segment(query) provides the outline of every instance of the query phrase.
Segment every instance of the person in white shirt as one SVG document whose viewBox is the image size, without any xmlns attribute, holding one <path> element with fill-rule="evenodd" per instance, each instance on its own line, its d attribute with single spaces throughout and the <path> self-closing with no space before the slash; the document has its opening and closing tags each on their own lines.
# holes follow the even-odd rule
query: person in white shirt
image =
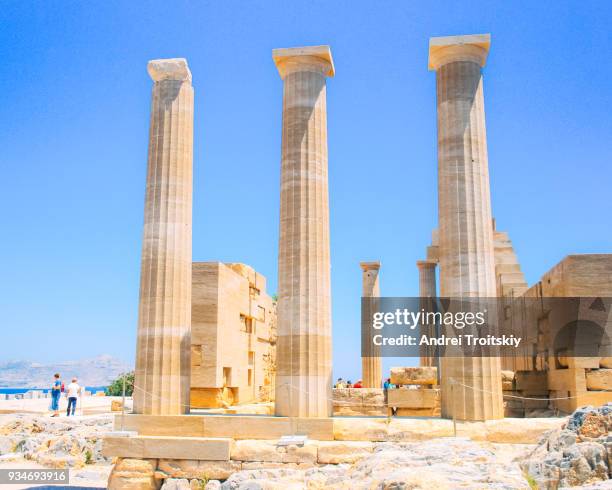
<svg viewBox="0 0 612 490">
<path fill-rule="evenodd" d="M 73 415 L 74 417 L 76 408 L 78 396 L 80 396 L 81 392 L 81 388 L 77 382 L 77 378 L 72 378 L 72 382 L 67 386 L 66 390 L 68 401 L 67 416 Z"/>
</svg>

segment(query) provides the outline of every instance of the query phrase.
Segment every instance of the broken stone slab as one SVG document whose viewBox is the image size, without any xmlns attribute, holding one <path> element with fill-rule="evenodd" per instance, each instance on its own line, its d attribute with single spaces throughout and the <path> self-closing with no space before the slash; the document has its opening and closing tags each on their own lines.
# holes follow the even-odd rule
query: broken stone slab
<svg viewBox="0 0 612 490">
<path fill-rule="evenodd" d="M 232 461 L 213 461 L 191 460 L 170 460 L 160 459 L 158 466 L 158 471 L 162 472 L 169 478 L 205 479 L 207 480 L 216 479 L 226 480 L 232 473 L 242 470 L 242 466 L 240 462 Z"/>
<path fill-rule="evenodd" d="M 255 440 L 237 440 L 234 445 L 231 452 L 231 460 L 246 462 L 267 462 L 290 463 L 316 463 L 317 459 L 317 444 L 309 441 L 303 446 L 290 445 L 288 446 L 278 446 L 275 441 Z"/>
<path fill-rule="evenodd" d="M 133 459 L 129 458 L 123 459 L 119 458 L 113 468 L 109 477 L 108 486 L 108 490 L 123 490 L 127 489 L 134 490 L 158 490 L 159 484 L 155 477 L 155 472 L 157 464 L 157 460 L 141 459 Z"/>
<path fill-rule="evenodd" d="M 595 370 L 589 371 L 586 374 L 586 385 L 588 390 L 601 390 L 612 391 L 612 369 L 599 369 Z M 612 393 L 611 398 L 612 400 Z"/>
<path fill-rule="evenodd" d="M 437 367 L 418 366 L 420 367 L 392 367 L 390 377 L 392 384 L 399 385 L 437 385 Z"/>
<path fill-rule="evenodd" d="M 401 389 L 390 389 L 388 392 L 388 406 L 393 407 L 419 409 L 440 407 L 440 389 Z"/>
</svg>

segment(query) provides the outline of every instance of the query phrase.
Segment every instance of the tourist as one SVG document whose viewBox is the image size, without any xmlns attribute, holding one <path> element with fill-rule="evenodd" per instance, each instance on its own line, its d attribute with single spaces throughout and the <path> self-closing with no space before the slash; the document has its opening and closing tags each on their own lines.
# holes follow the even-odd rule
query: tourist
<svg viewBox="0 0 612 490">
<path fill-rule="evenodd" d="M 394 385 L 391 383 L 390 378 L 387 378 L 384 383 L 383 386 L 384 401 L 386 405 L 388 402 L 388 390 L 394 388 Z"/>
<path fill-rule="evenodd" d="M 76 407 L 78 398 L 81 394 L 81 388 L 77 382 L 77 377 L 72 378 L 72 382 L 68 385 L 67 390 L 68 405 L 67 410 L 67 416 L 75 416 Z"/>
<path fill-rule="evenodd" d="M 353 386 L 351 380 L 347 380 L 346 387 L 348 388 L 352 388 Z"/>
<path fill-rule="evenodd" d="M 353 386 L 353 388 L 361 388 L 363 387 L 362 382 L 362 380 L 358 380 Z"/>
<path fill-rule="evenodd" d="M 339 377 L 337 381 L 335 387 L 336 389 L 340 389 L 345 388 L 345 384 L 343 378 Z"/>
<path fill-rule="evenodd" d="M 56 373 L 54 376 L 54 381 L 51 390 L 51 411 L 53 412 L 52 417 L 59 417 L 59 400 L 61 395 L 62 389 L 62 383 L 60 379 L 60 374 Z"/>
</svg>

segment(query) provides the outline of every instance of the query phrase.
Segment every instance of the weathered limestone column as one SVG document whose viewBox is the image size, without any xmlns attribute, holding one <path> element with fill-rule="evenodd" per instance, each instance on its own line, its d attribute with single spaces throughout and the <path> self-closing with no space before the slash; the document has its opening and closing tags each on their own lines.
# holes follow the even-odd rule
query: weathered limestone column
<svg viewBox="0 0 612 490">
<path fill-rule="evenodd" d="M 325 417 L 332 415 L 332 370 L 329 225 L 327 133 L 326 120 L 326 77 L 335 75 L 329 46 L 274 49 L 273 58 L 284 83 L 282 134 L 278 307 L 277 367 L 275 397 L 275 414 L 284 416 Z"/>
<path fill-rule="evenodd" d="M 193 91 L 190 71 L 185 59 L 163 59 L 148 62 L 148 72 L 154 82 L 152 96 L 142 258 L 134 401 L 134 412 L 142 414 L 167 415 L 189 412 L 190 372 L 192 218 Z"/>
<path fill-rule="evenodd" d="M 440 297 L 477 297 L 490 298 L 496 296 L 493 236 L 491 224 L 491 211 L 482 77 L 481 68 L 485 64 L 491 37 L 487 34 L 430 38 L 429 57 L 429 68 L 436 71 L 437 90 L 438 139 L 440 275 Z M 442 358 L 442 415 L 467 420 L 485 420 L 503 417 L 500 364 L 499 358 L 455 358 Z"/>
<path fill-rule="evenodd" d="M 361 262 L 360 266 L 363 272 L 362 277 L 362 297 L 380 297 L 379 277 L 380 261 L 374 262 Z M 382 382 L 382 373 L 381 358 L 379 354 L 378 356 L 362 357 L 362 384 L 364 388 L 381 388 Z"/>
<path fill-rule="evenodd" d="M 435 298 L 437 295 L 436 280 L 436 262 L 427 260 L 420 260 L 416 262 L 419 272 L 419 296 L 422 298 Z M 424 345 L 420 347 L 420 366 L 438 366 L 434 356 L 434 347 Z M 435 336 L 435 326 L 431 325 L 424 326 L 420 325 L 421 333 L 430 337 Z M 430 305 L 421 305 L 425 307 Z"/>
</svg>

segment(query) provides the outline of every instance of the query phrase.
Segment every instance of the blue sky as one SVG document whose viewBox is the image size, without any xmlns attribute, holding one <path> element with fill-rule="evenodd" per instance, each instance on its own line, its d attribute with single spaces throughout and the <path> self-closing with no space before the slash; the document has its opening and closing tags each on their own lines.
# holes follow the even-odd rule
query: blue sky
<svg viewBox="0 0 612 490">
<path fill-rule="evenodd" d="M 300 1 L 47 2 L 3 0 L 0 13 L 0 297 L 2 302 L 0 360 L 23 358 L 46 362 L 108 353 L 131 362 L 134 356 L 150 91 L 146 62 L 152 58 L 187 57 L 192 71 L 195 94 L 194 201 L 193 260 L 245 261 L 267 276 L 271 294 L 276 291 L 282 83 L 271 59 L 272 48 L 329 43 L 338 73 L 328 83 L 328 113 L 333 315 L 335 375 L 357 378 L 359 371 L 360 260 L 382 260 L 381 287 L 384 296 L 418 295 L 416 260 L 421 259 L 437 221 L 435 75 L 427 70 L 427 45 L 430 36 L 491 32 L 492 46 L 484 77 L 493 210 L 499 229 L 509 231 L 530 285 L 568 253 L 612 253 L 610 185 L 612 181 L 612 79 L 611 46 L 612 2 Z"/>
</svg>

